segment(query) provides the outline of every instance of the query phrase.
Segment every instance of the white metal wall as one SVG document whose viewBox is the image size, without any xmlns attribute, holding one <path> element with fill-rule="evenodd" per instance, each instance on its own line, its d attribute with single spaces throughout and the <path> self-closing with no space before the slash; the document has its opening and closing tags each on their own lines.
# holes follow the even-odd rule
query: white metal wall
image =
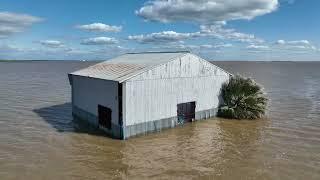
<svg viewBox="0 0 320 180">
<path fill-rule="evenodd" d="M 229 79 L 229 74 L 208 62 L 201 59 L 191 54 L 187 54 L 187 55 L 178 59 L 150 70 L 134 77 L 124 83 L 124 112 L 124 120 L 127 126 L 135 124 L 177 116 L 177 104 L 192 101 L 196 101 L 196 111 L 199 111 L 217 108 L 219 104 L 219 100 L 221 85 Z"/>
<path fill-rule="evenodd" d="M 78 76 L 72 76 L 73 100 L 73 104 L 78 107 L 97 116 L 98 114 L 98 104 L 110 108 L 112 111 L 112 121 L 114 124 L 118 124 L 118 102 L 117 98 L 118 90 L 118 83 L 113 81 L 101 80 L 97 79 Z"/>
</svg>

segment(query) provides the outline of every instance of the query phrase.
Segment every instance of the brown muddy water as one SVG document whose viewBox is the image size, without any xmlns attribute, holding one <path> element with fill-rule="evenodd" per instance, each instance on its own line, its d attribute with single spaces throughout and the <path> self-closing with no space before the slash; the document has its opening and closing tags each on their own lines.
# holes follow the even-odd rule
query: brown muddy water
<svg viewBox="0 0 320 180">
<path fill-rule="evenodd" d="M 306 179 L 320 179 L 320 63 L 308 62 L 216 62 L 216 64 L 232 72 L 254 77 L 259 83 L 263 84 L 271 100 L 267 119 L 254 121 L 243 121 L 214 119 L 192 123 L 178 128 L 166 130 L 146 136 L 141 136 L 125 141 L 114 140 L 86 128 L 82 125 L 72 121 L 70 101 L 70 88 L 67 78 L 67 73 L 90 65 L 93 62 L 18 62 L 14 63 L 0 62 L 0 179 L 156 179 L 279 179 L 283 180 Z"/>
</svg>

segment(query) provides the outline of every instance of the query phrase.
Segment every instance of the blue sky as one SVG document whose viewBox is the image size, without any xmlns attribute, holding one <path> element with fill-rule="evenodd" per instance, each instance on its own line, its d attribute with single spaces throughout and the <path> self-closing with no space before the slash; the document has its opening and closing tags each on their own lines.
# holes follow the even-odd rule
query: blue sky
<svg viewBox="0 0 320 180">
<path fill-rule="evenodd" d="M 128 52 L 188 50 L 210 60 L 297 60 L 301 61 L 320 60 L 320 23 L 318 19 L 320 15 L 320 1 L 314 0 L 190 0 L 153 0 L 149 1 L 137 0 L 93 0 L 89 1 L 69 0 L 46 1 L 42 0 L 0 0 L 0 59 L 31 59 L 60 60 L 104 60 Z"/>
</svg>

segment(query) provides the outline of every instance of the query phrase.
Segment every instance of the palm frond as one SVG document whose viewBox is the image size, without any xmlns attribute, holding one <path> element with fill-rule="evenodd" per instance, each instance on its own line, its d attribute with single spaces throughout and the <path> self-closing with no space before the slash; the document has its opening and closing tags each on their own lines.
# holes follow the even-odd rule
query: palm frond
<svg viewBox="0 0 320 180">
<path fill-rule="evenodd" d="M 218 116 L 226 118 L 241 119 L 254 119 L 261 118 L 265 113 L 268 99 L 265 96 L 262 86 L 256 83 L 253 79 L 249 78 L 245 78 L 239 75 L 231 77 L 228 83 L 225 83 L 222 87 L 222 97 L 224 101 L 220 107 L 218 112 Z"/>
</svg>

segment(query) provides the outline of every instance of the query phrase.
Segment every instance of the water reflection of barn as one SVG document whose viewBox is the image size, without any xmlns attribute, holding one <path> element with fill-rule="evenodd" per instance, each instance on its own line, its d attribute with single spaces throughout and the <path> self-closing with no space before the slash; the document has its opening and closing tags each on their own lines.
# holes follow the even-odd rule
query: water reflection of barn
<svg viewBox="0 0 320 180">
<path fill-rule="evenodd" d="M 220 93 L 221 85 L 229 79 L 230 74 L 209 62 L 195 55 L 188 52 L 149 52 L 147 53 L 136 53 L 126 54 L 115 58 L 69 74 L 69 78 L 72 89 L 72 109 L 74 117 L 88 121 L 93 125 L 102 129 L 108 134 L 115 138 L 124 139 L 133 136 L 176 126 L 183 123 L 194 120 L 204 119 L 215 116 L 220 102 Z"/>
</svg>

